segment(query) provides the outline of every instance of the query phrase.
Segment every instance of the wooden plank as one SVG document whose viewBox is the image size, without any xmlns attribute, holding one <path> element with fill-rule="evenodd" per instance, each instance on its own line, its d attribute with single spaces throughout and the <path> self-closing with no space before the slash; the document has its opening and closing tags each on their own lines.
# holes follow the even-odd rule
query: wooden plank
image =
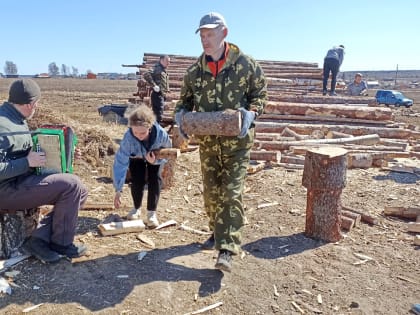
<svg viewBox="0 0 420 315">
<path fill-rule="evenodd" d="M 396 207 L 386 206 L 384 209 L 384 214 L 387 215 L 410 219 L 416 219 L 419 215 L 420 217 L 420 208 L 411 207 L 405 208 L 407 207 Z"/>
<path fill-rule="evenodd" d="M 416 233 L 420 233 L 420 223 L 416 222 L 417 223 L 411 223 L 407 224 L 407 231 L 409 232 Z"/>
<path fill-rule="evenodd" d="M 111 222 L 112 223 L 99 224 L 98 227 L 101 234 L 101 235 L 106 236 L 121 234 L 125 233 L 140 232 L 144 230 L 145 229 L 145 225 L 143 221 L 141 220 L 131 220 L 133 221 Z"/>
</svg>

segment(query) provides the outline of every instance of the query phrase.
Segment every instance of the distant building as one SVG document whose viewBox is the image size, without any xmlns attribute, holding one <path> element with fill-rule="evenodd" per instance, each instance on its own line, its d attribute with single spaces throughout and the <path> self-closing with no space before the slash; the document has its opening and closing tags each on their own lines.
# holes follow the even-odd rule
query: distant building
<svg viewBox="0 0 420 315">
<path fill-rule="evenodd" d="M 42 73 L 35 75 L 35 78 L 50 78 L 50 75 L 47 73 Z"/>
<path fill-rule="evenodd" d="M 372 89 L 373 88 L 379 88 L 380 86 L 379 81 L 367 81 L 368 88 Z"/>
</svg>

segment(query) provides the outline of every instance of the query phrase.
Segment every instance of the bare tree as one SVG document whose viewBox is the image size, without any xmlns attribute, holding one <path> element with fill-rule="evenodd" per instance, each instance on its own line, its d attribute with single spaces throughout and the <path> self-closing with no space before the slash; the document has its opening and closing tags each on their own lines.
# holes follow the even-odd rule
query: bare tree
<svg viewBox="0 0 420 315">
<path fill-rule="evenodd" d="M 18 74 L 18 70 L 16 64 L 11 61 L 7 61 L 5 62 L 4 71 L 6 75 L 16 75 Z"/>
<path fill-rule="evenodd" d="M 74 77 L 78 77 L 79 76 L 79 72 L 77 68 L 73 66 L 72 67 L 72 76 Z"/>
<path fill-rule="evenodd" d="M 58 76 L 59 74 L 59 69 L 55 62 L 53 62 L 48 65 L 48 72 L 50 76 Z"/>
<path fill-rule="evenodd" d="M 69 67 L 64 64 L 62 64 L 61 67 L 61 72 L 62 76 L 66 77 L 70 75 Z"/>
</svg>

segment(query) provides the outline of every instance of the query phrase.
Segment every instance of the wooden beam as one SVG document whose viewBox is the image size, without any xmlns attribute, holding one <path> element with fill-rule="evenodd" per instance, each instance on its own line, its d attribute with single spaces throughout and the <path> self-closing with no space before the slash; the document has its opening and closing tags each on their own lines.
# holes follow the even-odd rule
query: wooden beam
<svg viewBox="0 0 420 315">
<path fill-rule="evenodd" d="M 99 224 L 98 227 L 101 234 L 101 235 L 106 236 L 121 234 L 125 233 L 140 232 L 144 230 L 145 229 L 145 225 L 143 221 L 141 220 L 131 220 L 133 221 L 111 222 L 112 223 Z"/>
</svg>

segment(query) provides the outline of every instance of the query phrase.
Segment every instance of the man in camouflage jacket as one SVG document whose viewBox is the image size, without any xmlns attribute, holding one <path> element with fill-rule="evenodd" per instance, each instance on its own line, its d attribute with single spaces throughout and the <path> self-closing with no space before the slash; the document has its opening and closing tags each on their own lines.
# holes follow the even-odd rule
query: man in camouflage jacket
<svg viewBox="0 0 420 315">
<path fill-rule="evenodd" d="M 166 70 L 170 62 L 170 57 L 167 55 L 163 55 L 159 57 L 159 62 L 156 63 L 152 72 L 147 72 L 144 74 L 144 78 L 153 88 L 151 95 L 152 108 L 158 122 L 161 123 L 164 109 L 164 103 L 166 95 L 169 91 L 169 78 Z"/>
<path fill-rule="evenodd" d="M 179 100 L 175 109 L 175 120 L 179 128 L 181 136 L 188 137 L 182 130 L 182 119 L 184 114 L 189 111 L 205 112 L 222 111 L 229 109 L 241 111 L 242 123 L 242 130 L 238 136 L 222 136 L 212 135 L 198 136 L 201 166 L 204 189 L 203 193 L 205 210 L 209 218 L 209 228 L 214 234 L 201 246 L 205 249 L 218 249 L 219 253 L 215 268 L 230 272 L 232 265 L 232 256 L 240 252 L 241 236 L 245 216 L 242 198 L 245 178 L 250 157 L 250 151 L 253 145 L 255 132 L 253 122 L 258 115 L 262 114 L 266 101 L 267 93 L 266 81 L 262 70 L 258 63 L 250 57 L 242 53 L 236 45 L 224 41 L 228 31 L 224 18 L 218 13 L 209 13 L 201 19 L 199 29 L 202 44 L 204 52 L 185 74 Z"/>
</svg>

